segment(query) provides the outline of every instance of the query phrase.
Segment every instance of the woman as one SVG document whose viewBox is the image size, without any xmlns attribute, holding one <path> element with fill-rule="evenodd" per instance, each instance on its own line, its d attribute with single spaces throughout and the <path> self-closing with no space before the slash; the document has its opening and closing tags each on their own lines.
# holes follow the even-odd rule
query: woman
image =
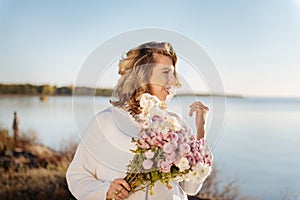
<svg viewBox="0 0 300 200">
<path fill-rule="evenodd" d="M 113 199 L 117 200 L 128 199 L 166 199 L 170 200 L 181 199 L 187 199 L 187 194 L 193 195 L 199 192 L 201 185 L 183 181 L 179 184 L 174 182 L 171 189 L 167 189 L 164 185 L 159 182 L 155 183 L 153 196 L 149 195 L 148 189 L 134 193 L 130 193 L 130 186 L 124 179 L 126 171 L 126 167 L 133 156 L 128 149 L 135 149 L 131 141 L 132 136 L 136 138 L 139 130 L 138 125 L 134 119 L 137 114 L 141 113 L 139 102 L 142 94 L 149 93 L 156 96 L 163 102 L 172 94 L 172 87 L 179 87 L 180 85 L 176 71 L 177 56 L 172 47 L 169 43 L 148 42 L 128 51 L 126 57 L 121 59 L 119 63 L 119 73 L 121 76 L 115 88 L 111 102 L 113 106 L 97 114 L 89 126 L 77 149 L 75 156 L 67 171 L 67 180 L 69 188 L 73 195 L 79 199 Z M 200 102 L 195 102 L 190 107 L 190 117 L 196 111 L 196 124 L 197 130 L 196 137 L 200 139 L 205 137 L 205 124 L 208 108 Z"/>
</svg>

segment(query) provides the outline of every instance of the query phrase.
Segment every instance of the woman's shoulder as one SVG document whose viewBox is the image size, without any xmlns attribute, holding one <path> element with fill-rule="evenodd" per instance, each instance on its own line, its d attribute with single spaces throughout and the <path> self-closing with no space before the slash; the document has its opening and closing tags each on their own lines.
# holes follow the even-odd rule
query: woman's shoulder
<svg viewBox="0 0 300 200">
<path fill-rule="evenodd" d="M 106 119 L 106 120 L 110 118 L 111 117 L 115 118 L 114 119 L 122 117 L 124 120 L 124 118 L 128 118 L 128 113 L 126 111 L 119 107 L 110 106 L 110 107 L 105 108 L 105 109 L 98 112 L 95 116 L 95 118 L 99 120 L 100 119 Z"/>
<path fill-rule="evenodd" d="M 113 107 L 114 106 L 109 106 L 111 107 L 108 107 L 103 110 L 99 111 L 96 115 L 96 117 L 102 117 L 106 115 L 111 114 Z"/>
<path fill-rule="evenodd" d="M 109 107 L 102 111 L 96 114 L 96 121 L 103 127 L 107 127 L 112 126 L 116 127 L 122 132 L 132 137 L 136 137 L 139 129 L 138 124 L 128 112 L 121 108 L 112 106 L 113 107 Z"/>
<path fill-rule="evenodd" d="M 96 114 L 94 118 L 97 120 L 111 121 L 112 118 L 115 119 L 117 115 L 118 116 L 121 112 L 122 114 L 122 109 L 117 107 L 111 106 L 106 108 L 105 109 L 100 111 Z"/>
</svg>

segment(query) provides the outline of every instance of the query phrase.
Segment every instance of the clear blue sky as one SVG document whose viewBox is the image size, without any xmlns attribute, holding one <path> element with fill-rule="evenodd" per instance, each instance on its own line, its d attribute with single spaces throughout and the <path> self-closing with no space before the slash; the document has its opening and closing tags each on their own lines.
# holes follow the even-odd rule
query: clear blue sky
<svg viewBox="0 0 300 200">
<path fill-rule="evenodd" d="M 133 1 L 96 1 L 52 0 L 45 1 L 29 0 L 0 0 L 0 83 L 22 83 L 68 85 L 73 84 L 85 59 L 99 44 L 120 33 L 134 29 L 146 27 L 158 27 L 174 30 L 186 35 L 203 47 L 215 64 L 223 81 L 226 93 L 256 96 L 265 96 L 300 97 L 300 0 L 256 0 L 246 1 L 242 0 L 178 1 Z"/>
</svg>

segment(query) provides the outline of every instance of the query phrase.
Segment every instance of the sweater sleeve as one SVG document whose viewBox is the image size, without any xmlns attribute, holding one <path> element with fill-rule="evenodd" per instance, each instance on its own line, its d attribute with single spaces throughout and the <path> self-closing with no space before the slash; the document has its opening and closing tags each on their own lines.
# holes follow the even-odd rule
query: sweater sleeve
<svg viewBox="0 0 300 200">
<path fill-rule="evenodd" d="M 193 196 L 197 194 L 198 194 L 202 187 L 202 184 L 204 183 L 199 183 L 201 184 L 194 183 L 190 181 L 183 181 L 179 183 L 183 191 L 187 194 Z"/>
<path fill-rule="evenodd" d="M 66 175 L 66 177 L 69 189 L 74 196 L 78 199 L 92 200 L 97 199 L 101 200 L 106 199 L 106 193 L 110 185 L 111 181 L 105 181 L 97 179 L 95 170 L 96 168 L 96 161 L 85 148 L 81 143 L 80 143 L 77 149 L 75 156 L 68 169 Z"/>
</svg>

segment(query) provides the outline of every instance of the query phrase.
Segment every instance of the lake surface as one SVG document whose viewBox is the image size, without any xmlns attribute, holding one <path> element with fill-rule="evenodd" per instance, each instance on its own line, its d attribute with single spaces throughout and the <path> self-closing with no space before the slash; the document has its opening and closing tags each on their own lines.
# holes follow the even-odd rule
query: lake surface
<svg viewBox="0 0 300 200">
<path fill-rule="evenodd" d="M 283 194 L 287 194 L 288 199 L 299 199 L 300 191 L 300 161 L 299 157 L 300 149 L 300 99 L 251 98 L 226 98 L 226 113 L 222 131 L 221 131 L 219 139 L 213 150 L 215 161 L 220 172 L 220 177 L 225 183 L 231 181 L 236 181 L 240 189 L 240 193 L 259 199 L 282 199 Z M 70 140 L 80 141 L 77 131 L 86 126 L 94 114 L 110 105 L 107 97 L 96 97 L 94 103 L 94 112 L 81 123 L 78 130 L 78 122 L 75 123 L 71 97 L 49 97 L 47 101 L 41 102 L 38 97 L 24 97 L 2 96 L 0 99 L 0 127 L 9 129 L 12 135 L 12 130 L 13 112 L 17 111 L 20 121 L 21 132 L 35 132 L 42 143 L 55 149 L 60 149 Z M 187 117 L 188 106 L 195 100 L 199 100 L 212 108 L 210 97 L 197 97 L 184 97 L 174 98 L 170 103 L 170 109 L 182 114 L 186 120 L 194 130 L 194 118 Z M 87 97 L 80 97 L 80 101 L 76 105 L 78 111 L 82 110 L 83 114 L 87 107 Z M 217 138 L 219 133 L 213 133 L 209 131 L 211 123 L 208 123 L 207 135 L 208 139 Z"/>
</svg>

